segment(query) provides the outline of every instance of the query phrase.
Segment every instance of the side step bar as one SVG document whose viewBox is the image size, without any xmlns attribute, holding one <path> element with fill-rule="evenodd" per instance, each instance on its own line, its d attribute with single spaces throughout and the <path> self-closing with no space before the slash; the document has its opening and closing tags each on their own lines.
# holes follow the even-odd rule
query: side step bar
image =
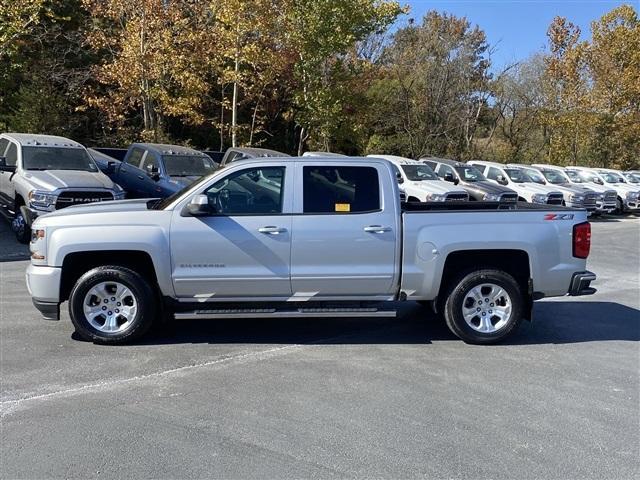
<svg viewBox="0 0 640 480">
<path fill-rule="evenodd" d="M 291 318 L 314 317 L 396 317 L 396 310 L 382 310 L 375 308 L 308 308 L 288 309 L 264 308 L 262 309 L 256 308 L 254 309 L 222 309 L 198 310 L 187 312 L 175 312 L 175 318 L 184 320 L 191 319 L 220 319 L 243 318 Z"/>
</svg>

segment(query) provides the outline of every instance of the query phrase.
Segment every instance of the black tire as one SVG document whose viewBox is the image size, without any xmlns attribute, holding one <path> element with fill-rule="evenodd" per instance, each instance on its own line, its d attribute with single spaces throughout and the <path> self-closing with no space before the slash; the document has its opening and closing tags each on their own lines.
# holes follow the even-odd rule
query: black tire
<svg viewBox="0 0 640 480">
<path fill-rule="evenodd" d="M 451 283 L 444 303 L 443 314 L 447 325 L 454 334 L 467 343 L 474 344 L 491 344 L 499 342 L 517 330 L 523 319 L 525 303 L 524 295 L 518 282 L 509 274 L 500 270 L 488 269 L 482 269 L 463 274 Z M 496 331 L 491 333 L 478 332 L 468 324 L 463 315 L 463 304 L 468 299 L 467 293 L 475 287 L 486 283 L 490 283 L 502 288 L 510 296 L 511 306 L 511 313 L 505 324 Z"/>
<path fill-rule="evenodd" d="M 616 208 L 613 213 L 615 215 L 622 215 L 625 213 L 624 210 L 624 204 L 621 198 L 618 197 L 616 201 Z"/>
<path fill-rule="evenodd" d="M 77 333 L 84 339 L 97 343 L 114 345 L 128 343 L 141 337 L 150 329 L 157 311 L 157 296 L 147 280 L 137 273 L 125 267 L 119 266 L 101 266 L 87 272 L 79 278 L 70 294 L 69 303 L 69 313 Z M 117 332 L 106 332 L 99 330 L 92 325 L 85 315 L 83 303 L 87 294 L 92 288 L 100 283 L 110 281 L 122 284 L 130 290 L 136 302 L 137 308 L 135 315 L 129 320 L 129 324 L 124 331 Z"/>
<path fill-rule="evenodd" d="M 23 217 L 22 213 L 18 210 L 15 217 L 12 222 L 12 229 L 18 242 L 22 244 L 29 244 L 31 239 L 31 230 L 30 225 L 28 225 Z"/>
</svg>

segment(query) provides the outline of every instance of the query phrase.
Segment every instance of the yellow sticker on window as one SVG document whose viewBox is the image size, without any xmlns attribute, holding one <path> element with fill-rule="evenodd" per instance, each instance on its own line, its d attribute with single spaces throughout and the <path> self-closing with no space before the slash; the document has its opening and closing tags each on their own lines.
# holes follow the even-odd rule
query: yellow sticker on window
<svg viewBox="0 0 640 480">
<path fill-rule="evenodd" d="M 338 212 L 350 212 L 350 204 L 346 203 L 336 203 L 335 206 L 335 211 Z"/>
</svg>

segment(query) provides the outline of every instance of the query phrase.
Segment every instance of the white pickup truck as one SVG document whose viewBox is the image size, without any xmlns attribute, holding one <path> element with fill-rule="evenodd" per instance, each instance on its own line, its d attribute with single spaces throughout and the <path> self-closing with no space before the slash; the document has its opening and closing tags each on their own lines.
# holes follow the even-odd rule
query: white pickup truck
<svg viewBox="0 0 640 480">
<path fill-rule="evenodd" d="M 69 313 L 79 335 L 96 342 L 121 343 L 140 337 L 158 319 L 237 318 L 395 316 L 398 300 L 428 302 L 444 317 L 452 332 L 469 343 L 491 343 L 506 338 L 531 312 L 533 300 L 548 296 L 587 295 L 596 291 L 590 285 L 596 276 L 585 268 L 590 246 L 590 228 L 585 211 L 556 206 L 489 202 L 456 202 L 400 203 L 395 168 L 383 158 L 263 158 L 235 162 L 199 180 L 185 190 L 163 200 L 127 200 L 73 207 L 36 218 L 32 229 L 31 262 L 25 277 L 34 303 L 46 319 L 59 319 L 59 303 L 69 300 Z"/>
</svg>

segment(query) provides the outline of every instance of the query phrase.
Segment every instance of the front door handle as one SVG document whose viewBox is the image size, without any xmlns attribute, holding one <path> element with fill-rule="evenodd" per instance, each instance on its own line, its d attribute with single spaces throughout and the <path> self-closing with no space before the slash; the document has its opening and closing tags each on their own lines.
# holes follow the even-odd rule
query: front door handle
<svg viewBox="0 0 640 480">
<path fill-rule="evenodd" d="M 261 233 L 275 235 L 287 232 L 286 228 L 279 227 L 275 226 L 266 226 L 258 229 L 259 232 Z"/>
<path fill-rule="evenodd" d="M 392 229 L 389 227 L 384 227 L 380 225 L 372 225 L 364 227 L 364 231 L 366 232 L 373 233 L 381 233 L 390 232 Z"/>
</svg>

